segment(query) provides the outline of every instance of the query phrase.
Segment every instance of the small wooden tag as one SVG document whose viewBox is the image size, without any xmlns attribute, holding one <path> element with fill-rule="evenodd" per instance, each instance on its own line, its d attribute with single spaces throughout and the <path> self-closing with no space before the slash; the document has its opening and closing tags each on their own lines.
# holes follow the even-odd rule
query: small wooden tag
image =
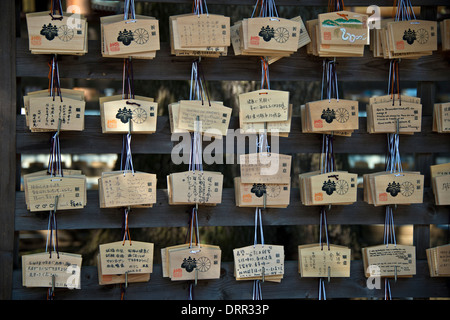
<svg viewBox="0 0 450 320">
<path fill-rule="evenodd" d="M 167 253 L 166 251 L 169 270 L 168 269 L 168 274 L 171 280 L 175 281 L 186 280 L 195 280 L 216 279 L 220 278 L 221 254 L 220 248 L 216 246 L 202 245 L 197 246 L 169 249 Z"/>
<path fill-rule="evenodd" d="M 153 98 L 149 98 L 146 100 L 139 99 L 138 97 L 135 99 L 122 99 L 102 102 L 100 107 L 101 107 L 102 131 L 104 133 L 126 133 L 130 131 L 133 133 L 154 133 L 156 130 L 158 110 L 158 104 L 153 102 Z"/>
<path fill-rule="evenodd" d="M 261 89 L 256 91 L 245 93 L 239 95 L 239 103 L 240 113 L 243 122 L 270 122 L 274 121 L 276 122 L 288 120 L 289 102 L 289 92 L 285 91 Z"/>
<path fill-rule="evenodd" d="M 342 205 L 353 203 L 357 201 L 357 174 L 354 174 L 342 171 L 336 171 L 322 174 L 319 172 L 313 172 L 301 174 L 299 175 L 300 183 L 300 193 L 303 205 L 325 205 L 329 204 Z"/>
<path fill-rule="evenodd" d="M 230 45 L 230 18 L 221 15 L 213 14 L 194 14 L 190 15 L 183 15 L 177 18 L 177 22 L 180 45 L 182 48 L 203 47 L 221 47 Z"/>
<path fill-rule="evenodd" d="M 260 17 L 258 18 L 253 18 L 247 19 L 248 27 L 248 48 L 259 49 L 267 49 L 281 51 L 296 51 L 298 47 L 298 42 L 301 26 L 299 22 L 287 19 L 275 17 Z"/>
<path fill-rule="evenodd" d="M 169 190 L 169 204 L 216 204 L 221 203 L 222 197 L 223 176 L 220 172 L 198 171 L 187 171 L 185 172 L 173 173 L 168 176 Z"/>
<path fill-rule="evenodd" d="M 54 287 L 59 288 L 81 289 L 81 284 L 80 279 L 82 263 L 82 255 L 59 252 L 52 252 L 51 258 L 49 252 L 44 252 L 42 253 L 22 255 L 22 264 L 23 286 L 28 287 L 52 287 L 52 276 L 54 276 Z"/>
<path fill-rule="evenodd" d="M 423 196 L 424 176 L 419 174 L 406 172 L 402 172 L 400 173 L 389 173 L 371 176 L 370 184 L 373 191 L 372 196 L 375 206 L 379 205 L 400 204 L 404 204 L 423 203 Z"/>
<path fill-rule="evenodd" d="M 211 106 L 209 103 L 195 100 L 181 100 L 177 108 L 178 112 L 177 119 L 178 123 L 176 127 L 178 129 L 182 129 L 192 131 L 198 130 L 204 133 L 219 134 L 223 136 L 226 136 L 229 125 L 232 109 L 224 106 L 220 103 L 211 102 Z"/>
<path fill-rule="evenodd" d="M 433 113 L 433 131 L 441 133 L 446 133 L 450 132 L 450 103 L 442 103 L 438 104 L 434 104 Z"/>
<path fill-rule="evenodd" d="M 435 198 L 436 205 L 450 205 L 450 163 L 446 163 L 444 164 L 434 165 L 430 166 L 431 182 L 432 187 Z"/>
<path fill-rule="evenodd" d="M 147 205 L 156 203 L 156 182 L 157 184 L 156 174 L 145 173 L 141 172 L 121 171 L 117 171 L 113 172 L 104 172 L 99 180 L 99 198 L 101 208 L 108 208 Z"/>
<path fill-rule="evenodd" d="M 105 50 L 109 56 L 124 55 L 131 55 L 154 51 L 160 50 L 159 31 L 159 24 L 158 20 L 152 17 L 140 16 L 136 16 L 136 19 L 123 20 L 115 22 L 102 24 Z"/>
<path fill-rule="evenodd" d="M 318 15 L 318 23 L 321 43 L 331 45 L 331 44 L 344 45 L 369 45 L 369 30 L 367 22 L 368 16 L 364 14 L 361 14 L 348 11 L 339 11 L 337 12 L 324 13 Z"/>
<path fill-rule="evenodd" d="M 269 281 L 274 281 L 279 282 L 283 278 L 284 272 L 284 247 L 279 245 L 263 244 L 258 244 L 234 249 L 233 252 L 235 268 L 235 274 L 236 280 L 246 280 L 263 279 Z"/>
<path fill-rule="evenodd" d="M 450 244 L 440 246 L 426 249 L 427 257 L 428 264 L 431 277 L 450 277 Z"/>
<path fill-rule="evenodd" d="M 276 184 L 272 183 L 268 184 L 262 183 L 242 183 L 240 177 L 235 177 L 234 182 L 236 202 L 236 205 L 240 207 L 261 207 L 265 206 L 271 208 L 284 208 L 288 206 L 290 201 L 290 182 L 285 184 Z"/>
<path fill-rule="evenodd" d="M 313 132 L 345 131 L 352 130 L 357 130 L 359 126 L 358 117 L 358 101 L 338 99 L 327 99 L 319 101 L 309 102 L 306 105 L 306 118 L 309 122 L 308 127 Z"/>
<path fill-rule="evenodd" d="M 27 206 L 31 212 L 55 210 L 55 204 L 57 204 L 56 210 L 61 210 L 82 209 L 86 204 L 86 178 L 84 175 L 68 176 L 61 177 L 57 176 L 53 177 L 47 175 L 43 176 L 31 177 L 27 179 Z"/>
<path fill-rule="evenodd" d="M 55 16 L 56 20 L 51 18 L 49 10 L 45 12 L 41 12 L 27 13 L 26 15 L 29 44 L 29 48 L 32 53 L 41 54 L 72 54 L 81 55 L 87 53 L 87 21 L 85 17 L 80 14 L 64 13 L 63 16 Z"/>
<path fill-rule="evenodd" d="M 362 249 L 365 272 L 366 277 L 375 276 L 385 277 L 406 276 L 412 276 L 416 274 L 416 260 L 415 247 L 413 246 L 388 244 L 390 245 L 381 245 L 364 248 Z"/>
<path fill-rule="evenodd" d="M 153 263 L 154 245 L 153 243 L 134 241 L 131 242 L 127 241 L 117 241 L 119 242 L 108 243 L 99 245 L 99 250 L 102 275 L 116 275 L 128 273 L 133 274 L 143 274 L 152 273 L 153 269 Z"/>
<path fill-rule="evenodd" d="M 298 246 L 299 260 L 299 272 L 302 277 L 350 277 L 351 249 L 342 246 L 332 245 L 328 246 L 325 244 L 310 244 L 306 245 L 302 245 Z"/>
<path fill-rule="evenodd" d="M 240 161 L 241 183 L 255 183 L 278 184 L 290 184 L 291 160 L 292 156 L 272 153 L 255 153 L 253 154 L 246 154 L 240 155 Z"/>
<path fill-rule="evenodd" d="M 415 20 L 410 20 L 408 21 L 397 21 L 388 23 L 388 28 L 391 38 L 391 48 L 394 53 L 404 53 L 433 51 L 437 50 L 437 21 Z"/>
<path fill-rule="evenodd" d="M 369 108 L 367 108 L 368 118 L 368 131 L 371 133 L 396 133 L 398 128 L 398 133 L 408 133 L 419 132 L 421 131 L 422 105 L 417 103 L 405 101 L 404 100 L 400 101 L 396 96 L 395 99 L 388 102 L 378 102 L 371 104 Z"/>
</svg>

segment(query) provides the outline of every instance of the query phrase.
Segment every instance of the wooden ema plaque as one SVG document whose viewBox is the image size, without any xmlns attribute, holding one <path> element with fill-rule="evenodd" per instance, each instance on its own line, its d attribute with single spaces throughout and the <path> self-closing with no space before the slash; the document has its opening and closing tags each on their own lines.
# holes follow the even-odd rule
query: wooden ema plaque
<svg viewBox="0 0 450 320">
<path fill-rule="evenodd" d="M 327 99 L 323 100 L 306 103 L 305 110 L 306 132 L 319 132 L 350 131 L 350 132 L 358 129 L 359 124 L 358 117 L 358 101 L 338 99 Z"/>
<path fill-rule="evenodd" d="M 119 241 L 116 242 L 99 245 L 99 259 L 100 263 L 99 267 L 102 275 L 119 275 L 127 273 L 132 274 L 151 274 L 153 270 L 153 263 L 154 245 L 153 243 L 134 241 Z"/>
<path fill-rule="evenodd" d="M 197 100 L 182 100 L 176 105 L 171 108 L 173 126 L 176 131 L 180 132 L 180 130 L 189 131 L 197 131 L 208 134 L 214 134 L 221 138 L 221 136 L 226 136 L 229 125 L 232 109 L 223 105 L 221 102 L 212 102 L 210 103 Z"/>
<path fill-rule="evenodd" d="M 439 246 L 427 249 L 426 250 L 428 265 L 430 273 L 430 277 L 450 277 L 450 243 L 445 245 Z"/>
<path fill-rule="evenodd" d="M 398 173 L 382 172 L 371 174 L 363 176 L 364 182 L 365 194 L 365 201 L 375 206 L 395 204 L 406 204 L 423 203 L 423 194 L 424 176 L 416 172 L 402 172 Z"/>
<path fill-rule="evenodd" d="M 223 175 L 218 172 L 198 171 L 185 171 L 187 172 L 172 173 L 167 178 L 168 186 L 169 204 L 205 204 L 214 205 L 222 202 Z"/>
<path fill-rule="evenodd" d="M 236 205 L 239 207 L 257 207 L 278 208 L 285 208 L 289 205 L 290 199 L 290 183 L 276 184 L 272 183 L 268 184 L 262 183 L 242 183 L 240 177 L 235 177 L 234 180 L 235 195 Z"/>
<path fill-rule="evenodd" d="M 255 153 L 251 154 L 246 154 L 240 155 L 240 166 L 241 178 L 240 176 L 241 183 L 255 183 L 278 184 L 286 184 L 290 183 L 291 161 L 293 156 L 273 153 Z"/>
<path fill-rule="evenodd" d="M 279 50 L 275 47 L 270 49 L 260 48 L 259 49 L 249 48 L 248 22 L 247 19 L 238 21 L 230 28 L 231 38 L 231 43 L 235 55 L 256 55 L 267 56 L 269 65 L 270 64 L 277 61 L 282 58 L 290 55 L 302 47 L 311 42 L 310 37 L 303 22 L 301 17 L 297 16 L 289 20 L 299 23 L 298 42 L 297 47 L 294 51 Z M 271 37 L 272 30 L 269 26 L 268 30 L 265 25 L 260 31 L 269 33 L 267 37 Z M 275 29 L 273 33 L 275 37 Z"/>
<path fill-rule="evenodd" d="M 252 18 L 244 20 L 247 25 L 247 48 L 258 50 L 264 49 L 280 51 L 287 51 L 292 52 L 297 50 L 299 34 L 301 27 L 300 23 L 296 21 L 277 17 L 260 17 L 256 18 Z"/>
<path fill-rule="evenodd" d="M 441 39 L 442 51 L 449 51 L 450 49 L 450 19 L 446 19 L 441 21 L 440 20 Z"/>
<path fill-rule="evenodd" d="M 99 196 L 100 208 L 133 207 L 150 206 L 156 203 L 156 187 L 157 181 L 156 174 L 145 173 L 143 172 L 119 171 L 115 171 L 113 172 L 103 172 L 101 178 L 99 178 Z"/>
<path fill-rule="evenodd" d="M 420 98 L 394 95 L 388 95 L 384 96 L 370 98 L 369 103 L 366 108 L 367 112 L 367 131 L 370 133 L 390 133 L 411 134 L 421 131 L 422 107 L 420 103 Z"/>
<path fill-rule="evenodd" d="M 291 124 L 293 109 L 293 105 L 289 103 L 288 118 L 286 121 L 257 122 L 243 122 L 243 117 L 241 112 L 239 112 L 239 123 L 242 134 L 257 134 L 262 132 L 266 132 L 270 135 L 277 135 L 281 137 L 288 137 L 291 130 Z"/>
<path fill-rule="evenodd" d="M 390 38 L 390 47 L 394 53 L 412 53 L 432 51 L 437 51 L 437 21 L 415 20 L 411 20 L 409 21 L 400 21 L 390 22 L 387 24 L 387 28 Z"/>
<path fill-rule="evenodd" d="M 432 55 L 437 49 L 437 21 L 414 20 L 400 21 L 394 21 L 394 19 L 382 19 L 380 28 L 372 30 L 371 45 L 374 57 L 378 57 L 386 59 L 417 59 L 423 56 Z"/>
<path fill-rule="evenodd" d="M 192 14 L 188 15 L 183 15 L 176 17 L 178 38 L 180 47 L 182 49 L 201 47 L 226 47 L 230 45 L 230 18 L 222 15 L 212 14 Z"/>
<path fill-rule="evenodd" d="M 333 45 L 369 45 L 369 30 L 367 22 L 368 17 L 367 15 L 346 11 L 339 11 L 337 12 L 324 13 L 318 15 L 318 28 L 320 36 L 320 40 L 322 44 Z"/>
<path fill-rule="evenodd" d="M 54 20 L 50 15 L 50 11 L 43 12 L 27 13 L 26 17 L 30 51 L 34 54 L 56 54 L 79 55 L 84 55 L 88 51 L 87 42 L 87 20 L 81 14 L 64 13 L 63 16 L 57 15 Z"/>
<path fill-rule="evenodd" d="M 43 90 L 30 92 L 23 97 L 25 113 L 26 124 L 32 132 L 44 132 L 57 131 L 59 125 L 60 131 L 80 131 L 84 130 L 85 108 L 84 92 L 80 90 L 63 89 L 62 87 L 61 92 L 62 96 L 49 97 L 49 90 Z"/>
<path fill-rule="evenodd" d="M 356 39 L 355 34 L 350 31 L 338 29 L 334 31 L 335 40 L 338 44 L 323 43 L 322 34 L 320 30 L 319 19 L 314 19 L 306 22 L 306 27 L 312 41 L 307 46 L 307 53 L 314 56 L 334 58 L 335 57 L 360 57 L 364 55 L 364 50 L 365 44 L 350 43 L 350 39 Z M 324 30 L 323 35 L 328 39 L 332 39 L 331 30 Z M 363 39 L 363 37 L 359 37 L 359 41 Z M 339 32 L 341 39 L 339 39 Z M 329 43 L 331 40 L 327 40 Z"/>
<path fill-rule="evenodd" d="M 308 244 L 298 246 L 299 262 L 299 272 L 302 277 L 350 277 L 351 249 L 343 246 L 334 245 L 330 244 L 329 247 L 325 244 Z"/>
<path fill-rule="evenodd" d="M 434 104 L 433 111 L 433 130 L 434 132 L 443 133 L 449 133 L 450 131 L 450 103 L 441 103 L 439 104 Z"/>
<path fill-rule="evenodd" d="M 416 274 L 416 260 L 415 247 L 413 246 L 388 244 L 390 245 L 380 245 L 362 248 L 364 269 L 366 277 L 374 276 L 387 277 L 411 277 Z"/>
<path fill-rule="evenodd" d="M 350 137 L 352 134 L 354 130 L 323 131 L 312 131 L 311 121 L 309 119 L 306 112 L 306 105 L 301 105 L 300 108 L 301 116 L 301 120 L 302 132 L 305 133 L 313 133 L 328 134 L 332 134 L 338 136 L 345 136 Z"/>
<path fill-rule="evenodd" d="M 119 133 L 123 134 L 129 132 L 139 134 L 151 134 L 156 131 L 158 110 L 158 105 L 153 98 L 148 98 L 139 96 L 135 96 L 135 99 L 122 99 L 121 96 L 112 96 L 114 97 L 100 98 L 100 110 L 102 129 L 102 133 Z"/>
<path fill-rule="evenodd" d="M 39 172 L 24 176 L 24 186 L 27 209 L 33 212 L 55 210 L 55 205 L 57 210 L 70 210 L 83 208 L 87 204 L 86 185 L 86 177 L 80 174 L 66 171 L 67 175 L 63 176 L 51 176 L 45 171 L 39 171 Z"/>
<path fill-rule="evenodd" d="M 24 287 L 52 287 L 53 278 L 54 276 L 54 288 L 60 288 L 81 289 L 81 285 L 80 278 L 82 262 L 82 255 L 59 252 L 52 252 L 51 258 L 49 252 L 44 252 L 42 253 L 28 254 L 22 256 L 22 283 Z"/>
<path fill-rule="evenodd" d="M 204 244 L 196 245 L 183 244 L 176 246 L 168 247 L 161 250 L 163 277 L 169 277 L 172 281 L 191 280 L 197 280 L 216 279 L 220 278 L 221 256 L 221 249 L 217 246 Z"/>
<path fill-rule="evenodd" d="M 276 90 L 261 89 L 259 90 L 239 95 L 239 110 L 243 122 L 269 122 L 274 121 L 276 122 L 288 120 L 289 100 L 289 92 Z"/>
<path fill-rule="evenodd" d="M 432 189 L 435 197 L 435 201 L 436 205 L 450 205 L 450 163 L 445 163 L 447 164 L 434 165 L 430 167 L 431 177 L 432 183 Z"/>
<path fill-rule="evenodd" d="M 234 263 L 234 271 L 236 280 L 262 280 L 267 281 L 280 282 L 284 274 L 284 246 L 265 244 L 257 244 L 245 247 L 233 249 Z"/>
<path fill-rule="evenodd" d="M 169 17 L 169 26 L 170 36 L 171 54 L 178 56 L 200 56 L 217 58 L 218 57 L 227 55 L 228 47 L 230 44 L 230 18 L 221 15 L 211 14 L 195 14 L 191 13 L 172 16 Z"/>
<path fill-rule="evenodd" d="M 110 24 L 115 23 L 119 23 L 124 21 L 124 15 L 112 15 L 110 16 L 106 16 L 100 17 L 101 27 L 101 52 L 103 57 L 114 58 L 119 58 L 123 59 L 123 58 L 144 59 L 148 60 L 156 57 L 156 53 L 159 49 L 151 49 L 147 51 L 130 54 L 116 54 L 114 51 L 116 46 L 110 47 L 107 46 L 105 38 L 105 29 L 104 27 Z M 136 15 L 137 18 L 142 19 L 154 19 L 156 18 L 146 16 Z M 159 33 L 159 30 L 152 30 L 151 32 Z M 110 50 L 112 50 L 114 54 L 110 55 Z M 141 38 L 145 32 L 141 32 Z M 159 34 L 157 40 L 159 43 Z M 133 37 L 134 40 L 134 34 Z"/>
<path fill-rule="evenodd" d="M 336 205 L 344 205 L 356 202 L 357 194 L 357 174 L 347 173 L 349 172 L 339 171 L 321 174 L 319 170 L 314 172 L 299 174 L 300 186 L 300 194 L 303 205 L 327 205 L 331 204 Z"/>
<path fill-rule="evenodd" d="M 105 19 L 101 20 L 103 33 L 104 45 L 104 52 L 109 56 L 120 56 L 122 57 L 138 55 L 150 52 L 154 52 L 160 50 L 159 31 L 159 21 L 153 17 L 144 16 L 140 15 L 136 15 L 136 19 L 123 20 L 123 14 L 109 19 Z"/>
</svg>

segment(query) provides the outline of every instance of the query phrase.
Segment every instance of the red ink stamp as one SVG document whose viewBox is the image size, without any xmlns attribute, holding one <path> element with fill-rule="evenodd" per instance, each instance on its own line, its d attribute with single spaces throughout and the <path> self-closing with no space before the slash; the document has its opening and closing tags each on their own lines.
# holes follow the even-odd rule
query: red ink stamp
<svg viewBox="0 0 450 320">
<path fill-rule="evenodd" d="M 117 128 L 117 121 L 115 120 L 108 120 L 107 123 L 107 127 L 111 129 L 113 129 Z"/>
<path fill-rule="evenodd" d="M 396 48 L 399 50 L 404 50 L 404 41 L 397 41 L 396 44 Z"/>
<path fill-rule="evenodd" d="M 41 37 L 42 36 L 31 36 L 31 39 L 30 40 L 32 45 L 35 45 L 40 46 L 42 44 Z"/>
<path fill-rule="evenodd" d="M 315 120 L 314 123 L 314 128 L 323 128 L 323 121 L 321 120 Z"/>
<path fill-rule="evenodd" d="M 259 45 L 260 39 L 258 36 L 252 36 L 250 40 L 250 44 L 255 45 Z"/>
<path fill-rule="evenodd" d="M 331 40 L 331 32 L 327 31 L 329 32 L 324 32 L 324 40 Z"/>
<path fill-rule="evenodd" d="M 110 43 L 110 51 L 114 52 L 116 51 L 120 51 L 120 47 L 118 42 L 113 42 L 115 43 Z"/>
<path fill-rule="evenodd" d="M 387 201 L 387 193 L 380 193 L 379 196 L 379 201 Z"/>
<path fill-rule="evenodd" d="M 173 272 L 173 278 L 178 278 L 182 277 L 182 269 L 180 268 L 176 269 L 174 269 Z"/>
<path fill-rule="evenodd" d="M 323 201 L 323 194 L 321 193 L 315 193 L 314 197 L 315 201 Z"/>
</svg>

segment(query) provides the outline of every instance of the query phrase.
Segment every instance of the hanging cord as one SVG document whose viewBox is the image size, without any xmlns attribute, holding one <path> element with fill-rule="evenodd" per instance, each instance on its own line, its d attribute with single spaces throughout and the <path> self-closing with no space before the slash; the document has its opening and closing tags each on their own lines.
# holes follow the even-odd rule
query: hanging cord
<svg viewBox="0 0 450 320">
<path fill-rule="evenodd" d="M 60 20 L 60 22 L 63 18 L 63 12 L 61 0 L 52 0 L 51 3 L 50 11 L 49 15 L 51 16 L 52 20 Z M 57 10 L 59 13 L 59 17 L 55 17 L 56 14 L 57 16 Z"/>
<path fill-rule="evenodd" d="M 203 14 L 206 12 L 207 15 L 209 15 L 208 9 L 207 7 L 206 0 L 194 0 L 192 8 L 193 13 L 199 15 Z"/>
<path fill-rule="evenodd" d="M 124 176 L 126 173 L 126 171 L 131 171 L 133 175 L 135 174 L 132 157 L 131 146 L 131 142 L 132 134 L 131 136 L 132 128 L 132 120 L 130 115 L 128 119 L 129 128 L 128 133 L 123 135 L 123 140 L 121 156 L 121 163 L 120 170 L 124 172 Z M 122 95 L 122 99 L 134 99 L 134 84 L 133 71 L 132 60 L 133 59 L 129 58 L 124 59 L 123 74 Z"/>
<path fill-rule="evenodd" d="M 205 98 L 207 99 L 207 103 L 211 108 L 211 103 L 204 76 L 200 63 L 201 59 L 199 58 L 192 63 L 191 74 L 190 100 L 198 100 L 202 101 L 202 105 L 206 104 L 205 103 Z M 195 124 L 195 130 L 191 134 L 191 145 L 189 161 L 189 170 L 192 171 L 198 170 L 203 171 L 202 158 L 202 134 L 201 134 L 199 118 L 197 118 L 197 122 Z"/>
<path fill-rule="evenodd" d="M 328 3 L 328 12 L 344 11 L 344 4 L 343 0 L 329 0 Z"/>
<path fill-rule="evenodd" d="M 123 242 L 122 244 L 123 246 L 128 239 L 130 245 L 132 245 L 128 221 L 129 213 L 131 212 L 131 208 L 129 207 L 125 207 L 127 208 L 124 208 L 123 220 L 122 229 L 122 240 Z"/>
<path fill-rule="evenodd" d="M 49 89 L 48 89 L 50 97 L 53 97 L 53 101 L 55 101 L 56 95 L 60 97 L 61 102 L 63 102 L 61 91 L 60 82 L 59 69 L 57 55 L 53 54 L 49 63 L 49 72 L 48 76 L 49 82 Z"/>
<path fill-rule="evenodd" d="M 253 11 L 251 17 L 252 19 L 255 15 L 255 13 L 257 13 L 259 18 L 260 17 L 278 17 L 278 13 L 275 2 L 274 0 L 257 0 L 254 6 Z M 258 8 L 259 6 L 259 10 L 258 12 Z"/>
<path fill-rule="evenodd" d="M 200 238 L 198 224 L 198 209 L 197 205 L 192 208 L 189 221 L 189 226 L 185 238 L 185 243 L 189 243 L 190 253 L 197 253 L 200 249 Z M 188 300 L 194 300 L 194 289 L 196 285 L 196 281 L 189 281 L 188 288 Z"/>
<path fill-rule="evenodd" d="M 135 12 L 135 7 L 134 0 L 125 0 L 124 3 L 124 20 L 127 20 L 132 19 L 132 20 L 136 19 Z"/>
<path fill-rule="evenodd" d="M 261 208 L 256 208 L 255 213 L 255 221 L 254 242 L 254 246 L 255 248 L 258 243 L 257 237 L 258 231 L 258 220 L 259 222 L 260 236 L 261 244 L 264 248 L 264 236 L 263 232 L 262 219 Z M 253 290 L 252 299 L 255 300 L 262 300 L 262 292 L 261 283 L 262 281 L 258 279 L 254 280 L 253 281 L 253 285 L 252 292 Z"/>
</svg>

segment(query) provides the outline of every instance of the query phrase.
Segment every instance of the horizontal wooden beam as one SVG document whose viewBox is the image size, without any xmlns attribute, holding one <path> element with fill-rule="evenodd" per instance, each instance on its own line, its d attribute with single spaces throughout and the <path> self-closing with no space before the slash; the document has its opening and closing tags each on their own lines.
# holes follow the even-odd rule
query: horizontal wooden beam
<svg viewBox="0 0 450 320">
<path fill-rule="evenodd" d="M 88 190 L 87 207 L 82 209 L 61 211 L 57 213 L 58 229 L 97 229 L 122 228 L 123 209 L 99 209 L 98 191 Z M 157 193 L 157 202 L 152 208 L 140 209 L 133 209 L 128 222 L 130 228 L 161 227 L 183 227 L 187 226 L 191 206 L 183 205 L 168 205 L 167 190 L 159 189 Z M 255 208 L 242 208 L 235 205 L 234 188 L 224 188 L 222 195 L 222 202 L 216 206 L 199 206 L 199 226 L 254 226 L 254 216 Z M 319 225 L 320 206 L 303 206 L 300 200 L 299 189 L 292 188 L 289 207 L 280 209 L 270 208 L 263 211 L 263 226 L 300 225 Z M 351 205 L 340 206 L 338 205 L 332 206 L 328 214 L 328 225 L 362 225 L 383 224 L 385 219 L 385 207 L 376 207 L 363 202 L 363 190 L 359 188 L 357 202 Z M 399 205 L 394 212 L 394 220 L 396 225 L 422 224 L 447 224 L 450 211 L 449 206 L 435 206 L 431 189 L 425 189 L 423 203 L 404 206 Z M 46 230 L 48 223 L 48 212 L 30 212 L 26 209 L 24 196 L 24 192 L 17 192 L 16 197 L 15 230 Z"/>
<path fill-rule="evenodd" d="M 450 296 L 450 278 L 430 278 L 426 260 L 418 260 L 416 264 L 416 275 L 411 278 L 400 278 L 396 281 L 390 279 L 391 293 L 392 297 L 401 299 L 414 298 L 445 297 Z M 221 267 L 221 275 L 219 279 L 211 280 L 200 280 L 194 290 L 194 300 L 252 300 L 252 281 L 236 281 L 233 274 L 234 262 L 222 262 Z M 318 299 L 318 278 L 302 278 L 298 273 L 298 261 L 286 261 L 284 277 L 280 283 L 274 283 L 266 282 L 262 283 L 262 294 L 264 300 L 279 299 Z M 188 281 L 172 281 L 167 278 L 162 278 L 161 265 L 155 265 L 149 281 L 142 283 L 130 283 L 126 291 L 125 300 L 186 300 L 188 296 Z M 380 280 L 380 288 L 368 289 L 362 261 L 358 260 L 352 260 L 350 278 L 331 278 L 329 283 L 325 282 L 327 299 L 342 298 L 365 298 L 384 299 L 384 280 Z M 99 286 L 98 280 L 97 266 L 86 266 L 81 269 L 81 290 L 55 289 L 55 299 L 62 300 L 119 300 L 121 291 L 120 285 Z M 20 270 L 14 270 L 12 300 L 44 300 L 48 291 L 44 288 L 26 288 L 22 286 L 22 275 Z"/>
<path fill-rule="evenodd" d="M 85 130 L 80 132 L 62 132 L 60 136 L 62 153 L 78 154 L 101 153 L 120 153 L 122 146 L 122 134 L 103 134 L 101 130 L 100 116 L 85 116 Z M 422 116 L 422 131 L 413 135 L 400 135 L 400 153 L 431 153 L 435 152 L 450 153 L 450 135 L 432 132 L 432 116 Z M 386 154 L 386 134 L 368 134 L 366 127 L 366 118 L 359 118 L 359 129 L 349 137 L 343 137 L 335 136 L 334 143 L 334 153 L 367 154 Z M 178 143 L 180 138 L 176 138 L 174 142 L 171 141 L 170 125 L 167 116 L 158 116 L 157 132 L 153 134 L 132 134 L 132 148 L 133 154 L 171 154 L 174 145 Z M 279 152 L 287 154 L 306 153 L 320 153 L 322 144 L 322 134 L 306 134 L 301 132 L 301 117 L 293 117 L 291 124 L 291 132 L 287 138 L 279 138 Z M 26 127 L 24 115 L 18 115 L 17 120 L 17 138 L 16 145 L 18 154 L 40 154 L 49 152 L 49 144 L 51 133 L 33 133 Z M 222 146 L 225 153 L 232 153 L 236 154 L 242 152 L 238 147 L 239 137 L 245 138 L 234 131 L 239 128 L 238 117 L 232 117 L 229 127 L 231 130 L 227 138 L 223 139 Z M 227 146 L 227 139 L 233 139 L 233 148 Z M 244 149 L 248 151 L 248 141 Z M 215 152 L 220 152 L 220 147 Z"/>
<path fill-rule="evenodd" d="M 328 7 L 328 0 L 277 0 L 276 2 L 277 6 L 321 6 Z M 254 6 L 256 2 L 255 0 L 208 0 L 206 4 L 211 5 L 249 5 Z M 446 0 L 416 0 L 412 2 L 414 6 L 431 5 L 447 5 Z M 346 0 L 344 4 L 348 7 L 355 6 L 368 6 L 372 5 L 374 1 L 370 0 Z M 169 3 L 182 3 L 191 4 L 193 0 L 158 0 L 154 1 L 146 0 L 136 0 L 136 2 L 146 2 Z M 387 6 L 392 7 L 393 4 L 391 0 L 378 0 L 374 3 L 379 6 Z"/>
<path fill-rule="evenodd" d="M 100 50 L 100 41 L 90 40 L 88 45 L 89 51 L 85 56 L 59 56 L 60 78 L 99 79 L 122 79 L 123 67 L 120 59 L 110 58 L 102 58 Z M 168 43 L 161 43 L 161 49 L 153 60 L 134 60 L 134 80 L 190 80 L 192 62 L 195 57 L 177 57 L 170 54 L 170 48 Z M 253 80 L 260 81 L 260 57 L 235 56 L 231 47 L 228 56 L 217 58 L 204 58 L 202 62 L 206 80 L 228 81 L 232 80 L 249 81 Z M 321 79 L 322 73 L 322 58 L 314 57 L 306 54 L 305 46 L 290 57 L 281 59 L 270 66 L 270 75 L 271 81 L 317 81 Z M 337 72 L 339 81 L 388 81 L 389 60 L 374 58 L 367 48 L 364 57 L 352 58 L 338 58 Z M 401 63 L 401 80 L 428 81 L 450 81 L 450 73 L 441 71 L 448 69 L 450 53 L 438 51 L 431 55 L 415 60 L 404 59 Z M 28 47 L 28 39 L 22 38 L 17 38 L 16 48 L 17 54 L 16 63 L 17 77 L 47 77 L 49 56 L 31 54 Z"/>
</svg>

